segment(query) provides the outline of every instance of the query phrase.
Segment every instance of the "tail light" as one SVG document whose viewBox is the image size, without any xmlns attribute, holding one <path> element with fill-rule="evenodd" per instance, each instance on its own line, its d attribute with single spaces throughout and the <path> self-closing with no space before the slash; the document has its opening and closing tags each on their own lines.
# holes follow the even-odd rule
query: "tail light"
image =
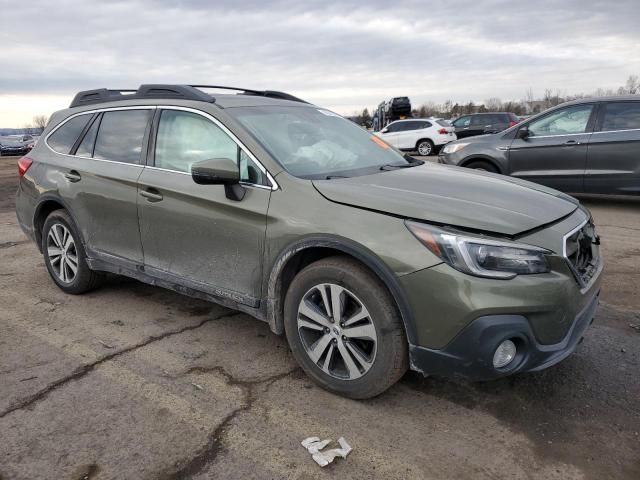
<svg viewBox="0 0 640 480">
<path fill-rule="evenodd" d="M 517 125 L 518 122 L 514 121 L 510 121 L 508 125 L 508 128 L 510 128 L 516 125 Z"/>
<path fill-rule="evenodd" d="M 446 128 L 442 128 L 438 130 L 438 133 L 442 135 L 445 135 L 449 133 Z"/>
<path fill-rule="evenodd" d="M 21 178 L 25 174 L 32 164 L 33 160 L 28 157 L 23 157 L 18 160 L 18 169 L 19 175 Z"/>
</svg>

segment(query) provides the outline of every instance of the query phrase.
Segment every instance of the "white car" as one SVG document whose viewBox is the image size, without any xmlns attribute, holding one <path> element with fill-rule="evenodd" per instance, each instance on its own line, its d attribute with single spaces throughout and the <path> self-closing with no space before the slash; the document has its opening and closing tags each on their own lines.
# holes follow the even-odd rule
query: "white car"
<svg viewBox="0 0 640 480">
<path fill-rule="evenodd" d="M 443 119 L 430 118 L 428 119 L 415 119 L 399 120 L 391 123 L 375 134 L 389 144 L 401 150 L 412 151 L 417 151 L 419 155 L 426 156 L 433 154 L 444 145 L 457 139 L 454 127 L 447 121 Z"/>
</svg>

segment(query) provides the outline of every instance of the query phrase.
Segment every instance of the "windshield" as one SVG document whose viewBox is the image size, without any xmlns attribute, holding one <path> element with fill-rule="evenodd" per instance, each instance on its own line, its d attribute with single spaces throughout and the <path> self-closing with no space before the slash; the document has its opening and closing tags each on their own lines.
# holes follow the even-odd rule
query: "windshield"
<svg viewBox="0 0 640 480">
<path fill-rule="evenodd" d="M 372 135 L 352 122 L 326 110 L 312 107 L 262 106 L 255 107 L 230 108 L 226 110 L 233 115 L 290 174 L 298 177 L 314 179 L 332 177 L 353 176 L 371 173 L 386 165 L 405 166 L 411 164 L 403 155 L 378 138 Z"/>
</svg>

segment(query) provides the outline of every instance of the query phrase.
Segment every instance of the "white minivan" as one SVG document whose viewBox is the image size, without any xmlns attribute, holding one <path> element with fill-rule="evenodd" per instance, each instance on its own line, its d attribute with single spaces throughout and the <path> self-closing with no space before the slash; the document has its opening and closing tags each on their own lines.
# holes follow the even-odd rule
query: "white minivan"
<svg viewBox="0 0 640 480">
<path fill-rule="evenodd" d="M 430 118 L 428 119 L 415 119 L 399 120 L 391 123 L 375 134 L 391 145 L 401 150 L 412 151 L 417 151 L 419 155 L 426 156 L 434 154 L 444 145 L 456 139 L 455 130 L 448 121 L 441 119 Z"/>
</svg>

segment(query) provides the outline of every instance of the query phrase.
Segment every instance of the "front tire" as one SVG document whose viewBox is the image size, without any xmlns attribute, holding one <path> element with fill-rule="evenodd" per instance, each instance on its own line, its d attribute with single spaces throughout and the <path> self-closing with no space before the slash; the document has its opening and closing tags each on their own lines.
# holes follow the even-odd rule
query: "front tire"
<svg viewBox="0 0 640 480">
<path fill-rule="evenodd" d="M 306 267 L 294 278 L 287 292 L 284 308 L 285 331 L 294 357 L 310 377 L 323 388 L 347 397 L 357 399 L 371 398 L 383 392 L 400 379 L 408 368 L 408 347 L 401 319 L 392 297 L 380 280 L 363 265 L 348 257 L 337 256 L 318 261 Z"/>
<path fill-rule="evenodd" d="M 42 233 L 42 249 L 46 267 L 51 277 L 58 287 L 68 294 L 79 294 L 87 292 L 97 287 L 102 279 L 102 275 L 91 270 L 86 261 L 86 254 L 78 231 L 74 223 L 66 211 L 62 210 L 55 210 L 46 219 Z"/>
</svg>

